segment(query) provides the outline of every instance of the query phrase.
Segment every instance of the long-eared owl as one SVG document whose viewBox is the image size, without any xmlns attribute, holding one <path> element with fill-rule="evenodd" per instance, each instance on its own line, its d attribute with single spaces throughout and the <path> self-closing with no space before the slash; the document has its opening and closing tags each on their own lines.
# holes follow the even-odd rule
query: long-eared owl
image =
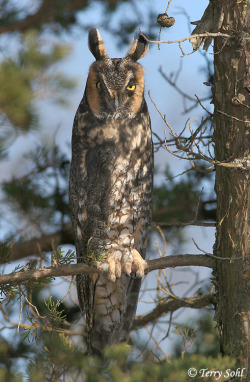
<svg viewBox="0 0 250 382">
<path fill-rule="evenodd" d="M 72 140 L 72 160 L 70 178 L 70 203 L 76 246 L 77 262 L 94 263 L 104 271 L 93 274 L 77 274 L 77 289 L 80 308 L 86 315 L 88 352 L 102 354 L 103 348 L 107 345 L 123 341 L 131 327 L 135 314 L 141 281 L 145 268 L 145 254 L 148 230 L 151 223 L 152 208 L 153 154 L 150 119 L 144 96 L 144 70 L 137 61 L 146 55 L 149 46 L 141 33 L 138 38 L 133 40 L 128 54 L 123 58 L 109 58 L 99 31 L 94 28 L 89 31 L 89 48 L 96 60 L 90 67 L 85 91 L 74 120 Z M 130 273 L 132 265 L 136 276 Z"/>
</svg>

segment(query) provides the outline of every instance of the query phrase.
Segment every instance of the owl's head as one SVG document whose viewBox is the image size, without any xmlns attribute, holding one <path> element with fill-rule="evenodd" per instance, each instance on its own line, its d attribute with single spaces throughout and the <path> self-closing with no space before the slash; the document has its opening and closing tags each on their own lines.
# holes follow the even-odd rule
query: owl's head
<svg viewBox="0 0 250 382">
<path fill-rule="evenodd" d="M 92 28 L 89 33 L 89 49 L 97 60 L 91 65 L 86 86 L 86 94 L 88 103 L 93 113 L 99 118 L 115 118 L 134 117 L 140 109 L 144 100 L 144 70 L 137 61 L 146 55 L 148 50 L 148 44 L 141 33 L 137 39 L 132 40 L 129 52 L 124 58 L 109 58 L 101 36 L 97 28 Z"/>
</svg>

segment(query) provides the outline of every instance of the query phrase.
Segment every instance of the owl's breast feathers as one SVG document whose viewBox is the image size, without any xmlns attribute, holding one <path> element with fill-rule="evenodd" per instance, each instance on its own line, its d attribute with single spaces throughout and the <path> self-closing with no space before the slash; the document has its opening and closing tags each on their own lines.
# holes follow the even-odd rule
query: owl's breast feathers
<svg viewBox="0 0 250 382">
<path fill-rule="evenodd" d="M 145 100 L 141 112 L 135 118 L 121 119 L 111 119 L 101 120 L 96 123 L 96 119 L 91 112 L 84 111 L 84 105 L 80 105 L 75 118 L 72 142 L 72 153 L 71 186 L 78 189 L 77 194 L 81 194 L 81 199 L 78 198 L 78 218 L 80 225 L 78 232 L 88 230 L 89 234 L 95 234 L 100 239 L 105 236 L 107 230 L 111 231 L 115 224 L 117 228 L 119 223 L 124 226 L 125 220 L 131 220 L 130 223 L 135 222 L 129 228 L 134 231 L 136 222 L 136 215 L 140 216 L 142 208 L 152 190 L 152 169 L 153 165 L 152 144 L 150 121 Z"/>
</svg>

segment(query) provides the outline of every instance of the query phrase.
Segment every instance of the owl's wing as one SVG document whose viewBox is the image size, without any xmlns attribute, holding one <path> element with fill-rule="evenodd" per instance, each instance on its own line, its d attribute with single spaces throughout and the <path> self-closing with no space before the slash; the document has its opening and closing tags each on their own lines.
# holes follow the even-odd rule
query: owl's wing
<svg viewBox="0 0 250 382">
<path fill-rule="evenodd" d="M 70 185 L 69 193 L 70 197 L 71 219 L 75 234 L 75 243 L 77 259 L 77 263 L 85 262 L 84 254 L 83 247 L 84 249 L 84 244 L 81 237 L 79 237 L 79 228 L 80 226 L 82 231 L 83 222 L 79 222 L 79 211 L 81 208 L 81 202 L 79 207 L 79 205 L 82 195 L 79 195 L 79 190 L 76 185 L 74 172 L 74 168 L 71 168 Z M 81 311 L 86 314 L 86 327 L 88 333 L 91 329 L 93 317 L 93 304 L 89 303 L 95 299 L 93 293 L 94 289 L 93 282 L 91 275 L 83 274 L 78 274 L 76 277 L 77 292 L 79 304 Z M 88 348 L 90 345 L 88 343 Z"/>
<path fill-rule="evenodd" d="M 70 206 L 72 223 L 75 235 L 75 242 L 77 257 L 77 262 L 91 262 L 92 254 L 96 249 L 90 250 L 93 242 L 100 240 L 105 231 L 104 226 L 109 210 L 109 204 L 107 200 L 110 194 L 110 189 L 109 172 L 108 167 L 112 161 L 111 157 L 115 150 L 114 144 L 108 143 L 99 145 L 95 143 L 94 148 L 88 141 L 88 130 L 94 125 L 96 121 L 92 121 L 86 108 L 86 104 L 83 98 L 76 115 L 73 128 L 72 143 L 72 157 L 69 186 Z M 97 274 L 92 275 L 80 274 L 77 277 L 77 289 L 79 304 L 81 309 L 86 315 L 87 336 L 88 348 L 91 348 L 93 321 L 96 296 L 95 295 L 95 287 L 97 279 Z"/>
<path fill-rule="evenodd" d="M 85 97 L 83 97 L 75 116 L 73 127 L 72 142 L 72 157 L 69 184 L 69 197 L 71 217 L 72 224 L 75 236 L 75 243 L 77 259 L 78 263 L 83 262 L 87 262 L 86 253 L 87 237 L 86 233 L 87 227 L 87 220 L 84 213 L 87 201 L 86 196 L 86 187 L 83 186 L 87 175 L 85 166 L 83 166 L 83 160 L 86 154 L 86 149 L 84 145 L 84 138 L 82 132 L 85 128 L 85 124 L 87 119 L 88 111 L 86 104 Z M 86 313 L 89 317 L 92 313 L 89 301 L 93 300 L 93 284 L 91 275 L 81 274 L 77 276 L 77 288 L 79 304 L 82 311 Z M 90 317 L 87 320 L 90 321 Z"/>
</svg>

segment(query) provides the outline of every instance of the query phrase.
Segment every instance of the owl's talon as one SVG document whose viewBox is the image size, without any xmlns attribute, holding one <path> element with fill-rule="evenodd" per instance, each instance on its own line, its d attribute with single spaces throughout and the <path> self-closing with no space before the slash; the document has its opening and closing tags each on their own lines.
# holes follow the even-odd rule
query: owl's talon
<svg viewBox="0 0 250 382">
<path fill-rule="evenodd" d="M 108 278 L 112 281 L 114 282 L 116 280 L 115 269 L 115 259 L 113 255 L 112 257 L 110 257 L 108 264 Z"/>
<path fill-rule="evenodd" d="M 133 249 L 131 253 L 133 259 L 126 259 L 126 261 L 115 255 L 110 256 L 108 262 L 99 264 L 98 262 L 97 267 L 108 274 L 108 279 L 114 283 L 117 279 L 121 277 L 122 272 L 123 272 L 132 278 L 136 278 L 136 277 L 140 278 L 144 276 L 147 263 L 141 256 L 137 250 Z M 131 275 L 132 273 L 136 276 Z"/>
<path fill-rule="evenodd" d="M 147 266 L 147 262 L 144 260 L 136 249 L 133 249 L 132 252 L 133 259 L 133 263 L 137 269 L 136 272 L 136 276 L 141 278 L 142 277 L 144 276 L 146 267 Z"/>
<path fill-rule="evenodd" d="M 109 258 L 108 262 L 103 263 L 99 263 L 97 264 L 97 268 L 101 270 L 106 273 L 107 273 L 107 276 L 110 281 L 115 282 L 116 280 L 117 279 L 121 277 L 122 269 L 120 259 L 117 259 L 115 255 L 114 255 Z"/>
<path fill-rule="evenodd" d="M 109 274 L 109 280 L 113 282 L 117 281 L 116 280 L 116 278 L 115 274 Z"/>
<path fill-rule="evenodd" d="M 108 263 L 102 263 L 98 262 L 97 265 L 97 269 L 106 273 L 108 272 L 109 266 L 108 268 Z"/>
<path fill-rule="evenodd" d="M 136 272 L 131 272 L 131 274 L 127 276 L 133 280 L 137 279 L 137 277 Z"/>
<path fill-rule="evenodd" d="M 124 262 L 123 265 L 123 271 L 128 275 L 130 275 L 132 270 L 132 262 Z"/>
<path fill-rule="evenodd" d="M 121 265 L 119 261 L 117 261 L 115 265 L 115 274 L 116 278 L 120 278 L 121 276 L 121 271 L 122 273 L 121 266 Z"/>
<path fill-rule="evenodd" d="M 102 271 L 106 272 L 104 271 L 106 271 L 105 267 L 104 267 L 98 263 L 97 262 L 96 268 L 97 266 L 97 270 Z"/>
</svg>

